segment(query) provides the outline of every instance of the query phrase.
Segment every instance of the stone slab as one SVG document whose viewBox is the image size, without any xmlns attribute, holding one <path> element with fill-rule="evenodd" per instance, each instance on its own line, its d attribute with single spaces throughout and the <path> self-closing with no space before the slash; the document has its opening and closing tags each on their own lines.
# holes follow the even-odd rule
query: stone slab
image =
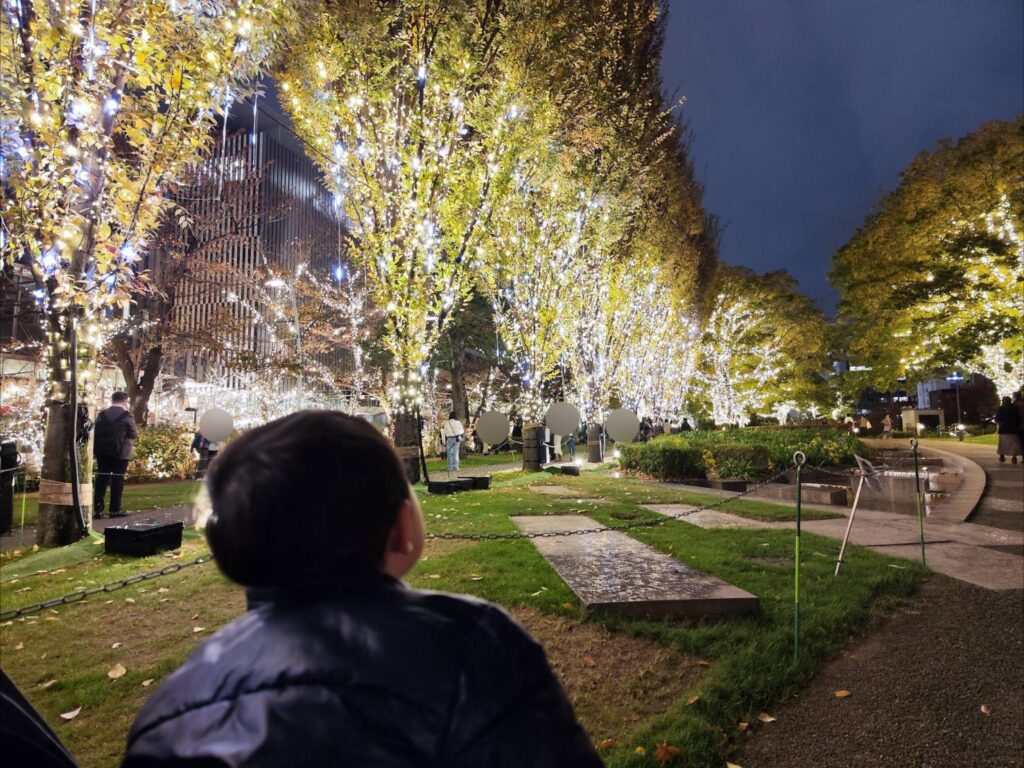
<svg viewBox="0 0 1024 768">
<path fill-rule="evenodd" d="M 683 522 L 707 529 L 761 529 L 774 527 L 770 522 L 752 519 L 714 510 L 703 510 L 679 517 L 684 513 L 697 508 L 690 505 L 680 504 L 648 504 L 643 507 Z"/>
<path fill-rule="evenodd" d="M 620 532 L 605 531 L 591 534 L 532 539 L 534 544 L 588 610 L 628 616 L 730 615 L 757 611 L 759 598 L 717 578 L 701 572 Z M 522 516 L 511 518 L 521 531 L 531 533 L 563 532 L 598 527 L 596 522 L 582 515 Z"/>
<path fill-rule="evenodd" d="M 847 505 L 847 489 L 842 486 L 829 485 L 812 483 L 801 483 L 801 502 L 843 506 Z M 758 495 L 762 497 L 790 501 L 795 501 L 796 495 L 796 485 L 771 483 L 761 488 Z"/>
</svg>

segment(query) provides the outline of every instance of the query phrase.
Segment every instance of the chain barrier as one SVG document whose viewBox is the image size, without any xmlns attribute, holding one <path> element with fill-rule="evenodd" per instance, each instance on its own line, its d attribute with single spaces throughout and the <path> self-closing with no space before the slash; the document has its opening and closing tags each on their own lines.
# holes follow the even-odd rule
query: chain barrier
<svg viewBox="0 0 1024 768">
<path fill-rule="evenodd" d="M 0 621 L 6 621 L 62 605 L 68 605 L 82 601 L 87 597 L 98 594 L 116 591 L 135 584 L 175 573 L 187 568 L 194 566 L 202 565 L 211 561 L 210 553 L 206 552 L 193 560 L 185 563 L 176 563 L 141 574 L 137 574 L 123 579 L 96 587 L 78 590 L 71 593 L 34 604 L 6 611 L 0 612 Z"/>
</svg>

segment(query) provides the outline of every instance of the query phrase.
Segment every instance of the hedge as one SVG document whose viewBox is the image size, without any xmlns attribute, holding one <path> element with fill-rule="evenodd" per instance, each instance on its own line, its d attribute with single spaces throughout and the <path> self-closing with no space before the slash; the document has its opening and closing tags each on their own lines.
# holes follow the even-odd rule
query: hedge
<svg viewBox="0 0 1024 768">
<path fill-rule="evenodd" d="M 192 476 L 196 464 L 189 450 L 194 435 L 192 428 L 173 425 L 160 425 L 138 429 L 138 436 L 134 442 L 134 457 L 128 467 L 128 482 L 146 482 L 163 479 L 187 479 Z"/>
<path fill-rule="evenodd" d="M 738 477 L 752 480 L 765 478 L 790 465 L 795 451 L 803 451 L 810 466 L 833 466 L 853 464 L 855 454 L 869 457 L 869 450 L 856 438 L 842 430 L 775 427 L 736 429 L 721 431 L 699 431 L 660 437 L 646 443 L 618 444 L 623 469 L 666 480 Z"/>
</svg>

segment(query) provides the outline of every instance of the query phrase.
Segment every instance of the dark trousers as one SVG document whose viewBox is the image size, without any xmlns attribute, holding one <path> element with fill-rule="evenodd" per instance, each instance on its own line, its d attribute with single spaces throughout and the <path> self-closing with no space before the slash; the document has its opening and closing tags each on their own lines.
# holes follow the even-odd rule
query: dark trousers
<svg viewBox="0 0 1024 768">
<path fill-rule="evenodd" d="M 97 473 L 94 489 L 94 510 L 96 514 L 102 514 L 104 510 L 104 497 L 109 483 L 110 489 L 110 514 L 120 513 L 125 474 L 130 461 L 121 459 L 97 457 Z"/>
</svg>

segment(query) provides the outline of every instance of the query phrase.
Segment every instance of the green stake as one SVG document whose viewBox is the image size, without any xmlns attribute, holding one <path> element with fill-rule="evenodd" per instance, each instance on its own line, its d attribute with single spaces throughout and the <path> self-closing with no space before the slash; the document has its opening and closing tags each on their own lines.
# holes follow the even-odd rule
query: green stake
<svg viewBox="0 0 1024 768">
<path fill-rule="evenodd" d="M 915 491 L 916 509 L 919 525 L 919 531 L 921 550 L 922 564 L 926 566 L 925 544 L 923 510 L 918 455 L 918 440 L 911 437 L 910 442 L 912 449 L 914 459 L 915 481 Z"/>
<path fill-rule="evenodd" d="M 806 460 L 805 453 L 798 451 L 793 456 L 796 467 L 796 526 L 794 562 L 794 663 L 798 662 L 799 651 L 800 602 L 799 597 L 800 575 L 800 549 L 801 527 L 801 483 L 802 467 Z"/>
</svg>

